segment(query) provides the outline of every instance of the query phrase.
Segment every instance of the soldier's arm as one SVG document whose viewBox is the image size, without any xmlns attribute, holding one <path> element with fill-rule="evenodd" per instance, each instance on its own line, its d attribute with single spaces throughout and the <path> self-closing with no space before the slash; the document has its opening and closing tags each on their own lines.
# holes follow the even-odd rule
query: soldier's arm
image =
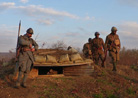
<svg viewBox="0 0 138 98">
<path fill-rule="evenodd" d="M 121 43 L 118 35 L 119 42 L 120 44 L 119 43 L 119 48 L 121 48 Z"/>
<path fill-rule="evenodd" d="M 34 47 L 36 52 L 38 49 L 38 44 L 36 43 L 37 42 L 32 39 L 32 44 Z"/>
<path fill-rule="evenodd" d="M 104 51 L 105 49 L 105 44 L 102 38 L 102 44 Z"/>
<path fill-rule="evenodd" d="M 83 50 L 82 50 L 84 54 L 85 48 L 85 43 L 83 46 Z"/>
<path fill-rule="evenodd" d="M 30 41 L 24 39 L 23 36 L 20 36 L 19 39 L 19 44 L 23 46 L 29 46 L 31 44 Z"/>
<path fill-rule="evenodd" d="M 108 41 L 108 37 L 107 35 L 105 42 L 105 49 L 107 49 Z"/>
</svg>

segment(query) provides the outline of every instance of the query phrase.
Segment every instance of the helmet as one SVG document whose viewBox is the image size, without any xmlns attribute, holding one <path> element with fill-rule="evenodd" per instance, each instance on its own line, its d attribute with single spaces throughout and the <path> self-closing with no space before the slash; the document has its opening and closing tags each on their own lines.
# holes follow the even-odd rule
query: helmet
<svg viewBox="0 0 138 98">
<path fill-rule="evenodd" d="M 111 30 L 112 31 L 117 31 L 117 28 L 116 27 L 112 27 Z"/>
<path fill-rule="evenodd" d="M 90 38 L 89 37 L 88 42 L 91 42 L 92 38 Z"/>
<path fill-rule="evenodd" d="M 32 34 L 33 34 L 33 30 L 34 29 L 30 28 L 29 29 L 28 28 L 26 32 Z"/>
<path fill-rule="evenodd" d="M 70 45 L 67 49 L 68 50 L 72 48 Z"/>
<path fill-rule="evenodd" d="M 97 35 L 101 35 L 100 34 L 99 32 L 95 32 L 95 36 Z"/>
</svg>

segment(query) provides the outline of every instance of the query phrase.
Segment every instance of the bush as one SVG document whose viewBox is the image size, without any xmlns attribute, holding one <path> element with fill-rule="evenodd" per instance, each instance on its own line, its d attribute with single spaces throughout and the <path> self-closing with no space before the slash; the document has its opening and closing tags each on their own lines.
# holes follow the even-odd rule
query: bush
<svg viewBox="0 0 138 98">
<path fill-rule="evenodd" d="M 123 47 L 120 52 L 120 59 L 119 64 L 124 65 L 137 65 L 138 63 L 138 50 L 134 49 L 127 49 L 124 47 Z"/>
</svg>

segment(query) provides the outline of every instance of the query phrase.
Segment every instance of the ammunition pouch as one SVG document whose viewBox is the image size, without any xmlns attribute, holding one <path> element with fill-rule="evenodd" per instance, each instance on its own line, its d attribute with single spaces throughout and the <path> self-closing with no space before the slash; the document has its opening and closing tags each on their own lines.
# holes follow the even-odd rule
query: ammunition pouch
<svg viewBox="0 0 138 98">
<path fill-rule="evenodd" d="M 119 53 L 120 50 L 118 46 L 112 47 L 114 46 L 109 45 L 108 48 L 108 50 L 116 53 Z"/>
<path fill-rule="evenodd" d="M 89 55 L 93 55 L 92 54 L 91 50 L 88 50 Z"/>
<path fill-rule="evenodd" d="M 23 50 L 23 52 L 30 51 L 32 50 L 27 48 L 22 48 Z"/>
</svg>

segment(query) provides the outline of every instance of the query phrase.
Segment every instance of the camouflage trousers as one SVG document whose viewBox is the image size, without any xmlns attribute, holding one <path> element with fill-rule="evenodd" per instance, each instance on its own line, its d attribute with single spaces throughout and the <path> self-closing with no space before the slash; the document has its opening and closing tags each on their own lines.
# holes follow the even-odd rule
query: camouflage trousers
<svg viewBox="0 0 138 98">
<path fill-rule="evenodd" d="M 25 60 L 27 61 L 23 60 L 25 61 L 20 61 L 19 64 L 19 72 L 17 82 L 17 83 L 15 84 L 20 85 L 20 80 L 21 82 L 22 75 L 24 75 L 22 83 L 25 84 L 29 73 L 30 71 L 31 66 L 32 64 L 32 60 L 30 59 Z"/>
<path fill-rule="evenodd" d="M 116 53 L 112 51 L 109 51 L 109 55 L 112 59 L 113 68 L 112 71 L 117 71 L 116 67 L 117 65 L 117 61 L 119 61 L 119 53 Z"/>
<path fill-rule="evenodd" d="M 100 64 L 99 63 L 99 59 L 103 62 L 105 56 L 104 53 L 100 54 L 101 53 L 97 53 L 93 55 L 93 59 L 94 59 L 96 65 Z"/>
<path fill-rule="evenodd" d="M 119 53 L 116 53 L 112 51 L 109 51 L 109 55 L 112 59 L 112 62 L 115 62 L 119 61 Z"/>
</svg>

